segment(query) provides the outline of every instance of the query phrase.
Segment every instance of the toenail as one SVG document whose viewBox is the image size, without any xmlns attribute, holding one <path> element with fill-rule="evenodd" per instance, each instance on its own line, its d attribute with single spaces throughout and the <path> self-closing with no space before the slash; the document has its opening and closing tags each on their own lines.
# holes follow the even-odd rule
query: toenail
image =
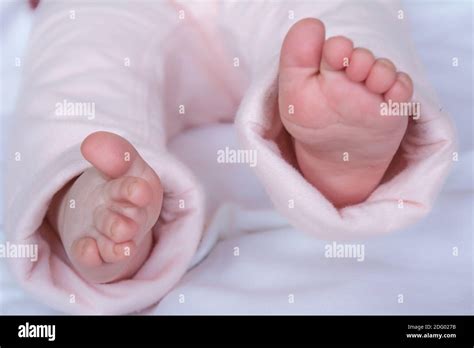
<svg viewBox="0 0 474 348">
<path fill-rule="evenodd" d="M 117 220 L 115 220 L 112 224 L 110 230 L 111 237 L 115 237 L 117 232 L 117 229 L 119 225 L 119 221 Z"/>
<path fill-rule="evenodd" d="M 83 255 L 85 250 L 85 244 L 83 240 L 82 240 L 78 242 L 78 247 L 80 255 Z"/>
<path fill-rule="evenodd" d="M 401 73 L 398 77 L 398 79 L 405 87 L 409 87 L 410 83 L 410 81 L 408 77 L 402 74 Z"/>
<path fill-rule="evenodd" d="M 395 67 L 394 64 L 389 61 L 385 59 L 380 59 L 378 62 L 383 64 L 384 65 L 388 67 L 393 68 Z"/>
<path fill-rule="evenodd" d="M 129 184 L 128 188 L 128 192 L 129 196 L 131 196 L 135 190 L 137 186 L 137 181 L 135 181 L 130 184 Z"/>
<path fill-rule="evenodd" d="M 115 245 L 113 249 L 115 255 L 119 255 L 121 251 L 121 249 L 119 245 Z"/>
</svg>

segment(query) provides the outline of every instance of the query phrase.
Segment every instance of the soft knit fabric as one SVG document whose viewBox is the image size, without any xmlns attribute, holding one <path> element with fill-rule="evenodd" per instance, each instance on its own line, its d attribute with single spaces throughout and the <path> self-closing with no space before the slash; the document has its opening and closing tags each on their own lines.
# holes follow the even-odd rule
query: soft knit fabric
<svg viewBox="0 0 474 348">
<path fill-rule="evenodd" d="M 27 259 L 10 259 L 13 273 L 27 290 L 52 307 L 68 313 L 128 313 L 141 310 L 159 301 L 176 283 L 186 271 L 200 240 L 204 223 L 204 203 L 202 191 L 191 172 L 167 151 L 166 143 L 174 134 L 205 123 L 231 121 L 237 113 L 236 125 L 244 147 L 257 152 L 256 170 L 276 208 L 295 226 L 320 238 L 338 240 L 387 233 L 415 221 L 428 212 L 452 161 L 453 131 L 447 116 L 441 112 L 433 92 L 423 73 L 410 43 L 400 6 L 395 1 L 369 1 L 365 3 L 344 0 L 321 2 L 241 2 L 219 1 L 200 2 L 98 1 L 60 1 L 44 0 L 39 5 L 23 73 L 24 82 L 18 102 L 16 126 L 11 133 L 7 179 L 6 229 L 8 242 L 40 245 L 38 262 Z M 351 38 L 356 45 L 370 48 L 375 55 L 389 57 L 398 67 L 411 75 L 416 86 L 414 100 L 421 102 L 421 119 L 411 122 L 401 147 L 401 162 L 394 163 L 384 181 L 364 203 L 337 210 L 283 158 L 277 139 L 281 128 L 278 123 L 276 82 L 279 51 L 284 36 L 293 23 L 304 17 L 318 17 L 326 24 L 328 36 L 340 34 Z M 90 166 L 81 156 L 78 146 L 87 135 L 100 129 L 120 134 L 130 141 L 161 178 L 165 192 L 163 210 L 154 231 L 156 244 L 149 258 L 133 278 L 109 284 L 90 284 L 81 278 L 67 262 L 62 248 L 45 218 L 50 200 L 61 187 Z M 95 103 L 95 117 L 57 114 L 57 103 Z"/>
</svg>

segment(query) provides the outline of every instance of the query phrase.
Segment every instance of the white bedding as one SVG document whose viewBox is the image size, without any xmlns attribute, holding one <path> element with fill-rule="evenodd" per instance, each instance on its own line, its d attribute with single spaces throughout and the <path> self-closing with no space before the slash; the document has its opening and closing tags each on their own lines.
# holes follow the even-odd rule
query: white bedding
<svg viewBox="0 0 474 348">
<path fill-rule="evenodd" d="M 324 257 L 325 242 L 316 240 L 295 230 L 273 210 L 252 170 L 244 165 L 222 166 L 212 160 L 217 150 L 226 146 L 235 146 L 235 135 L 231 126 L 223 125 L 194 130 L 175 139 L 170 146 L 196 174 L 207 190 L 210 208 L 220 206 L 194 260 L 196 265 L 160 303 L 145 312 L 158 314 L 239 313 L 365 314 L 452 314 L 473 313 L 473 220 L 472 67 L 472 2 L 446 1 L 440 2 L 406 1 L 406 14 L 411 22 L 415 41 L 430 77 L 439 92 L 444 108 L 452 114 L 458 131 L 460 156 L 431 214 L 420 223 L 388 236 L 361 242 L 365 244 L 365 260 L 359 263 L 354 259 L 332 259 Z M 14 68 L 15 57 L 22 57 L 32 15 L 23 1 L 2 1 L 0 6 L 1 36 L 1 116 L 6 130 L 18 86 L 20 68 Z M 0 312 L 7 314 L 49 314 L 53 311 L 37 303 L 17 287 L 6 269 L 4 260 L 0 260 Z M 199 149 L 201 154 L 186 158 L 184 149 L 191 147 Z M 233 201 L 222 202 L 219 198 L 222 192 L 232 193 Z M 458 58 L 459 67 L 452 67 L 453 57 Z M 1 150 L 2 167 L 7 155 Z M 453 248 L 459 248 L 458 256 L 453 255 Z M 208 144 L 203 148 L 194 145 L 203 143 Z"/>
</svg>

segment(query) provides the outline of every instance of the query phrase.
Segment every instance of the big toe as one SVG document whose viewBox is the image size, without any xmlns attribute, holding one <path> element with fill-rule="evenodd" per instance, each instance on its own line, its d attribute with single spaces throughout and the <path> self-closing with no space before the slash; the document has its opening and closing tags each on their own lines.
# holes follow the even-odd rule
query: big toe
<svg viewBox="0 0 474 348">
<path fill-rule="evenodd" d="M 320 20 L 312 18 L 306 18 L 295 23 L 288 32 L 284 40 L 281 51 L 280 60 L 280 72 L 284 71 L 287 68 L 308 68 L 313 70 L 313 73 L 318 71 L 320 65 L 322 50 L 324 44 L 325 34 L 325 29 L 324 25 Z"/>
<path fill-rule="evenodd" d="M 325 28 L 322 22 L 313 18 L 308 18 L 299 21 L 290 28 L 282 44 L 278 77 L 279 81 L 279 102 L 280 114 L 283 118 L 294 119 L 292 116 L 294 105 L 305 105 L 300 100 L 305 98 L 304 93 L 295 93 L 295 91 L 300 91 L 307 90 L 307 84 L 310 80 L 309 78 L 319 72 L 322 52 L 325 36 Z"/>
<path fill-rule="evenodd" d="M 89 135 L 83 142 L 81 146 L 81 151 L 84 157 L 97 169 L 108 178 L 115 179 L 112 183 L 117 186 L 116 193 L 132 203 L 141 206 L 152 204 L 161 206 L 163 191 L 160 179 L 155 172 L 140 155 L 133 145 L 125 139 L 120 136 L 113 133 L 105 132 L 96 132 Z M 122 180 L 121 177 L 129 177 Z"/>
<path fill-rule="evenodd" d="M 115 178 L 123 175 L 128 172 L 137 161 L 141 159 L 138 153 L 133 146 L 124 138 L 116 134 L 108 132 L 101 131 L 93 133 L 86 137 L 81 146 L 81 151 L 84 157 L 100 171 L 111 178 Z"/>
</svg>

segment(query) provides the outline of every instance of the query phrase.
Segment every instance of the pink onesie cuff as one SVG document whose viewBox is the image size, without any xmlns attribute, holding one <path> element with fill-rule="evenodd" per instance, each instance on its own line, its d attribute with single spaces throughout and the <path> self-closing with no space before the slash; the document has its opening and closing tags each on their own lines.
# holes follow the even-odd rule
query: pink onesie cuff
<svg viewBox="0 0 474 348">
<path fill-rule="evenodd" d="M 49 203 L 53 195 L 65 184 L 91 166 L 82 157 L 79 150 L 79 143 L 70 147 L 53 158 L 40 158 L 37 172 L 31 173 L 29 180 L 20 187 L 16 187 L 12 199 L 7 206 L 7 213 L 14 215 L 9 217 L 6 228 L 8 242 L 16 244 L 27 244 L 38 245 L 38 258 L 34 263 L 28 258 L 13 258 L 9 259 L 14 274 L 22 286 L 35 297 L 55 309 L 63 312 L 81 314 L 123 314 L 141 310 L 157 303 L 178 281 L 186 271 L 200 241 L 203 223 L 203 195 L 194 178 L 187 169 L 173 157 L 165 152 L 158 152 L 131 141 L 141 155 L 158 174 L 165 189 L 163 206 L 159 221 L 154 228 L 155 244 L 148 258 L 136 274 L 130 279 L 107 284 L 91 284 L 79 276 L 68 262 L 63 249 L 45 217 Z"/>
<path fill-rule="evenodd" d="M 236 124 L 243 148 L 256 152 L 258 164 L 254 167 L 276 209 L 296 227 L 319 238 L 329 240 L 345 240 L 384 234 L 411 224 L 428 213 L 455 157 L 454 134 L 453 128 L 447 115 L 441 112 L 428 84 L 423 77 L 414 76 L 415 92 L 413 100 L 421 103 L 421 116 L 417 121 L 411 120 L 401 146 L 401 161 L 392 164 L 385 178 L 372 194 L 362 203 L 337 209 L 314 187 L 305 179 L 297 169 L 284 159 L 282 152 L 283 147 L 278 145 L 282 129 L 278 114 L 277 93 L 277 81 L 278 59 L 275 57 L 267 70 L 255 79 L 244 97 L 237 116 Z"/>
</svg>

